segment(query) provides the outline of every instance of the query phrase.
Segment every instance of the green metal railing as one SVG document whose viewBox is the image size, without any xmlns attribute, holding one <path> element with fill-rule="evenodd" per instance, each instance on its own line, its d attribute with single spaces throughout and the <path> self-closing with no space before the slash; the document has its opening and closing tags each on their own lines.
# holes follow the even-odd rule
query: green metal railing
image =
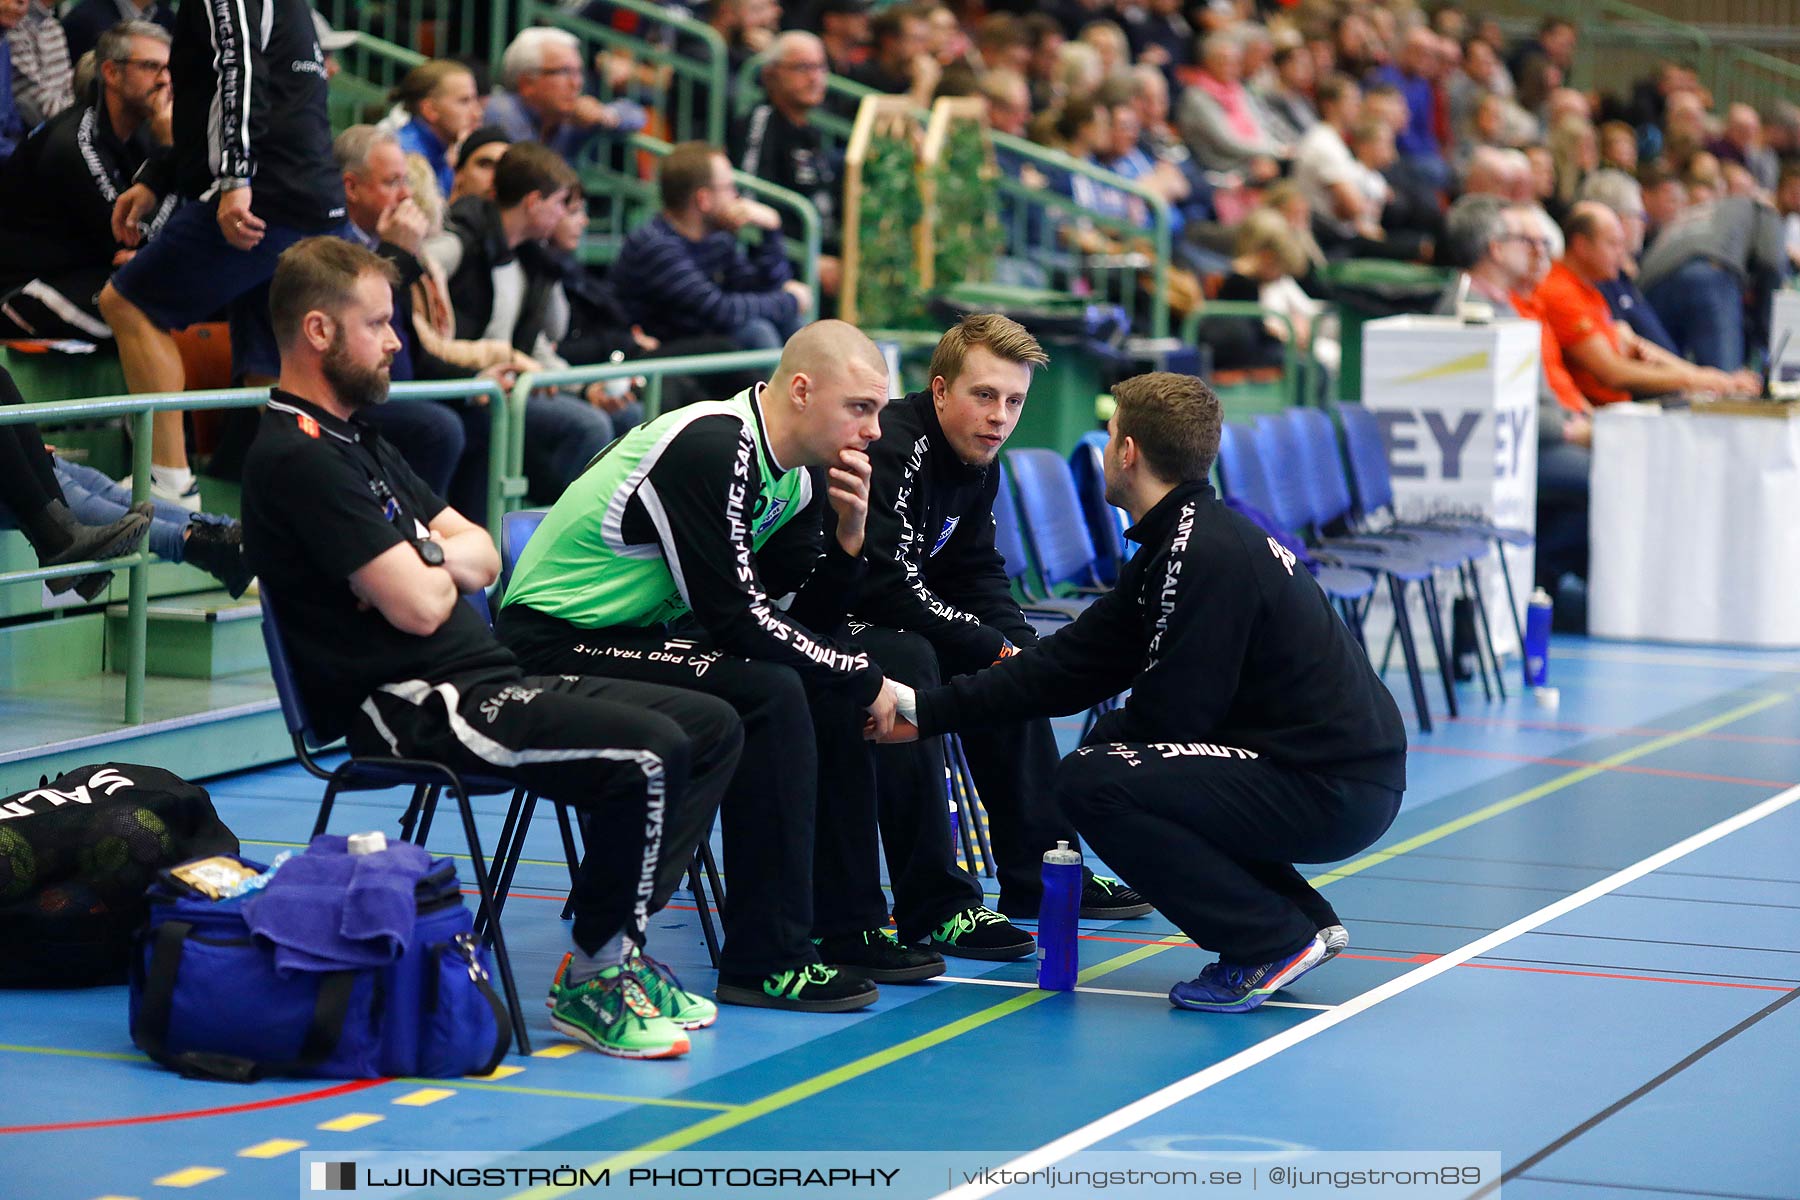
<svg viewBox="0 0 1800 1200">
<path fill-rule="evenodd" d="M 494 63 L 514 30 L 519 27 L 512 0 L 491 0 L 484 21 L 483 5 L 465 0 L 459 3 L 411 4 L 395 0 L 315 0 L 315 6 L 337 30 L 359 32 L 396 46 L 412 47 L 424 57 L 461 58 L 475 56 L 482 48 L 484 25 L 494 47 L 491 52 Z"/>
<path fill-rule="evenodd" d="M 507 448 L 507 471 L 509 478 L 524 481 L 525 407 L 532 393 L 541 388 L 584 387 L 592 383 L 643 376 L 647 381 L 647 390 L 643 398 L 647 421 L 661 412 L 661 380 L 668 375 L 697 375 L 772 367 L 779 361 L 781 350 L 773 349 L 702 355 L 643 359 L 521 374 L 508 397 L 510 442 Z"/>
<path fill-rule="evenodd" d="M 637 16 L 641 32 L 632 35 L 582 18 L 557 5 L 539 0 L 525 0 L 520 6 L 520 26 L 533 23 L 561 28 L 575 35 L 584 45 L 584 62 L 590 66 L 598 49 L 627 51 L 638 62 L 667 73 L 667 86 L 652 88 L 634 82 L 623 94 L 661 112 L 675 141 L 702 140 L 723 146 L 726 128 L 727 51 L 722 37 L 710 26 L 648 0 L 609 0 L 613 7 Z M 696 45 L 703 51 L 698 58 L 688 50 Z"/>
<path fill-rule="evenodd" d="M 1170 208 L 1165 200 L 1125 177 L 1020 138 L 990 132 L 995 149 L 1049 177 L 1061 172 L 1140 200 L 1151 220 L 1147 228 L 1128 219 L 1091 212 L 1074 200 L 1003 175 L 998 185 L 1007 229 L 1007 258 L 1035 263 L 1047 270 L 1053 286 L 1066 291 L 1085 285 L 1095 288 L 1093 299 L 1121 304 L 1133 316 L 1133 325 L 1154 338 L 1165 338 L 1171 332 L 1167 291 L 1172 248 Z M 845 116 L 875 89 L 833 74 L 827 78 L 827 100 L 807 118 L 819 130 L 824 151 L 841 154 L 850 139 L 854 119 Z M 1085 224 L 1134 249 L 1123 255 L 1098 258 L 1077 253 L 1061 240 L 1066 222 Z M 747 112 L 766 98 L 760 78 L 767 52 L 749 59 L 738 71 L 735 87 L 737 116 Z M 1139 275 L 1147 273 L 1152 283 L 1148 292 L 1138 286 Z M 1147 242 L 1143 253 L 1135 247 Z M 929 115 L 920 109 L 921 122 Z"/>
<path fill-rule="evenodd" d="M 149 500 L 153 414 L 168 411 L 214 411 L 257 407 L 269 398 L 267 390 L 242 388 L 187 392 L 161 396 L 131 395 L 0 406 L 0 425 L 27 423 L 50 425 L 118 418 L 129 419 L 132 433 L 132 504 Z M 147 654 L 149 567 L 158 559 L 148 549 L 115 558 L 0 574 L 0 586 L 30 584 L 106 571 L 127 570 L 129 585 L 125 637 L 125 698 L 123 724 L 142 724 Z M 522 480 L 502 477 L 511 441 L 504 424 L 509 410 L 502 389 L 495 383 L 473 379 L 465 382 L 395 384 L 391 391 L 394 401 L 488 397 L 498 425 L 492 438 L 490 495 L 524 494 Z M 497 502 L 491 509 L 490 526 L 497 538 L 502 509 Z"/>
<path fill-rule="evenodd" d="M 388 106 L 388 95 L 401 77 L 414 67 L 428 61 L 426 56 L 405 47 L 381 40 L 367 33 L 357 32 L 355 43 L 337 53 L 341 69 L 329 83 L 328 106 L 332 128 L 339 132 L 368 118 L 373 110 L 385 110 Z"/>
<path fill-rule="evenodd" d="M 620 170 L 608 160 L 613 148 L 591 146 L 576 165 L 590 194 L 606 201 L 594 215 L 581 249 L 584 261 L 597 264 L 610 264 L 627 234 L 660 210 L 656 183 L 630 170 Z M 738 189 L 768 203 L 779 212 L 796 218 L 801 228 L 801 237 L 784 239 L 787 254 L 797 277 L 811 289 L 816 299 L 819 294 L 818 265 L 823 230 L 817 208 L 803 196 L 735 169 L 733 176 Z M 641 134 L 629 138 L 628 150 L 665 158 L 673 147 L 667 142 Z"/>
<path fill-rule="evenodd" d="M 1295 324 L 1288 315 L 1252 301 L 1232 301 L 1208 300 L 1199 308 L 1188 313 L 1182 322 L 1180 340 L 1191 345 L 1198 341 L 1200 327 L 1207 321 L 1225 319 L 1274 320 L 1285 329 L 1286 337 L 1282 341 L 1282 366 L 1284 401 L 1291 406 L 1304 404 L 1306 400 L 1305 390 L 1309 372 L 1317 366 L 1310 354 L 1298 348 Z"/>
</svg>

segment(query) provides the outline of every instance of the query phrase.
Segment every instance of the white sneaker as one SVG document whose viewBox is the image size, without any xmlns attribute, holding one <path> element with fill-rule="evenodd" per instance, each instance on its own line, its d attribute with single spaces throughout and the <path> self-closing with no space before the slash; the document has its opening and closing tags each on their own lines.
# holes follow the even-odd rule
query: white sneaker
<svg viewBox="0 0 1800 1200">
<path fill-rule="evenodd" d="M 193 478 L 184 491 L 179 491 L 157 479 L 153 471 L 151 482 L 150 495 L 152 499 L 178 506 L 189 512 L 202 512 L 201 497 L 197 477 Z M 119 481 L 122 486 L 129 490 L 132 486 L 132 476 L 127 476 Z"/>
<path fill-rule="evenodd" d="M 1318 931 L 1318 936 L 1325 946 L 1324 962 L 1335 957 L 1347 947 L 1350 940 L 1347 930 L 1341 925 L 1333 925 Z"/>
</svg>

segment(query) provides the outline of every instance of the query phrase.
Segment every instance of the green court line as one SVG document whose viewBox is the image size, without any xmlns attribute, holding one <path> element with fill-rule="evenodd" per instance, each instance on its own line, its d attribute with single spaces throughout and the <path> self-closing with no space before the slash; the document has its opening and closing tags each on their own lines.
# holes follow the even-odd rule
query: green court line
<svg viewBox="0 0 1800 1200">
<path fill-rule="evenodd" d="M 667 1153 L 683 1149 L 977 1029 L 1058 995 L 1058 992 L 1034 991 L 1010 997 L 992 1006 L 777 1091 L 742 1106 L 651 1141 L 631 1151 L 609 1157 L 583 1168 L 590 1173 L 605 1170 L 621 1171 Z M 1192 944 L 1184 937 L 1173 937 L 1153 945 L 1141 947 L 1081 971 L 1077 981 L 1084 984 L 1174 946 Z M 549 1200 L 567 1195 L 575 1189 L 548 1187 L 517 1194 L 512 1200 Z"/>
<path fill-rule="evenodd" d="M 1603 773 L 1607 770 L 1699 737 L 1787 700 L 1790 693 L 1773 693 L 1677 731 L 1627 749 L 1587 766 L 1575 769 L 1548 781 L 1362 857 L 1309 881 L 1315 887 L 1322 887 L 1387 862 L 1396 857 L 1435 842 Z"/>
<path fill-rule="evenodd" d="M 131 1053 L 91 1051 L 62 1048 L 11 1044 L 0 1044 L 0 1052 L 8 1052 L 132 1062 L 150 1062 L 146 1056 Z"/>
<path fill-rule="evenodd" d="M 625 1170 L 668 1153 L 681 1150 L 1026 1009 L 1059 993 L 1035 991 L 1024 993 L 920 1035 L 784 1088 L 751 1102 L 589 1165 L 586 1171 Z M 1599 775 L 1609 769 L 1695 738 L 1800 695 L 1783 691 L 1773 693 L 1560 776 L 1309 880 L 1314 887 L 1323 887 Z M 1077 980 L 1083 984 L 1173 948 L 1194 944 L 1177 933 L 1082 971 Z M 516 1194 L 508 1200 L 552 1200 L 570 1194 L 573 1188 L 539 1188 Z"/>
</svg>

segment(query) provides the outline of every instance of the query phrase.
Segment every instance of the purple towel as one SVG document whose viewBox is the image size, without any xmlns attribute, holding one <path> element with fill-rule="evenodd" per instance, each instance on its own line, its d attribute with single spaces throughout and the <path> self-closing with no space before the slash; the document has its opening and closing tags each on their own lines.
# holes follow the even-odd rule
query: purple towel
<svg viewBox="0 0 1800 1200">
<path fill-rule="evenodd" d="M 275 967 L 282 974 L 344 970 L 385 964 L 400 957 L 411 937 L 416 917 L 415 886 L 431 867 L 430 855 L 413 844 L 399 841 L 372 855 L 348 855 L 344 836 L 320 834 L 303 854 L 287 860 L 263 889 L 245 901 L 242 912 L 251 932 L 275 943 Z"/>
</svg>

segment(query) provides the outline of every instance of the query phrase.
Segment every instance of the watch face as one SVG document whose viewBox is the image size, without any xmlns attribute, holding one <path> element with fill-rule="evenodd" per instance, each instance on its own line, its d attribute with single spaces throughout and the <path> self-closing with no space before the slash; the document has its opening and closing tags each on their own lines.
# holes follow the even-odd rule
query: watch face
<svg viewBox="0 0 1800 1200">
<path fill-rule="evenodd" d="M 433 566 L 441 566 L 445 560 L 441 545 L 434 541 L 422 539 L 416 543 L 422 560 L 427 564 Z"/>
</svg>

